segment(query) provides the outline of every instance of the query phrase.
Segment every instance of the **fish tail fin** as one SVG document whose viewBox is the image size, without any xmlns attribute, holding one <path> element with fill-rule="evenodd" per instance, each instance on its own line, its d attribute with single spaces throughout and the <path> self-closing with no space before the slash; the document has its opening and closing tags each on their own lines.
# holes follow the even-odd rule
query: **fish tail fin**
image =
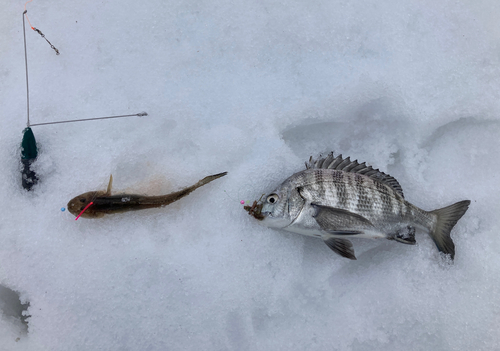
<svg viewBox="0 0 500 351">
<path fill-rule="evenodd" d="M 198 187 L 200 187 L 214 180 L 224 176 L 228 173 L 226 172 L 208 176 L 199 181 L 196 185 Z"/>
<path fill-rule="evenodd" d="M 455 246 L 450 235 L 452 229 L 467 210 L 470 204 L 471 200 L 464 200 L 443 208 L 432 211 L 429 213 L 437 215 L 437 221 L 434 230 L 430 230 L 430 235 L 439 250 L 444 253 L 450 255 L 452 260 L 453 260 L 455 253 Z"/>
<path fill-rule="evenodd" d="M 154 207 L 165 206 L 178 200 L 186 196 L 198 188 L 206 184 L 227 174 L 227 172 L 221 173 L 205 177 L 196 183 L 179 191 L 170 194 L 158 196 L 149 196 L 143 197 L 137 201 L 142 205 L 150 205 L 150 207 Z"/>
</svg>

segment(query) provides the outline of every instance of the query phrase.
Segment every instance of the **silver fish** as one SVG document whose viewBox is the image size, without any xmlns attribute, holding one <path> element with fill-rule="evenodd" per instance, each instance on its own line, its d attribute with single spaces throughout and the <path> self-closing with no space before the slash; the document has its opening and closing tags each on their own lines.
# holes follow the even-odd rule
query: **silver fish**
<svg viewBox="0 0 500 351">
<path fill-rule="evenodd" d="M 329 248 L 344 257 L 356 260 L 352 244 L 347 238 L 351 237 L 370 238 L 384 238 L 406 244 L 415 244 L 415 230 L 420 229 L 426 231 L 431 237 L 439 250 L 453 259 L 455 254 L 455 246 L 450 236 L 451 230 L 468 209 L 470 201 L 464 200 L 443 208 L 432 211 L 423 210 L 405 200 L 401 186 L 396 179 L 370 166 L 340 156 L 334 157 L 332 152 L 326 157 L 321 157 L 317 160 L 310 159 L 306 164 L 306 170 L 294 174 L 283 182 L 278 188 L 266 197 L 263 204 L 254 203 L 252 207 L 246 207 L 247 211 L 265 225 L 272 228 L 277 228 L 304 235 L 322 238 Z"/>
</svg>

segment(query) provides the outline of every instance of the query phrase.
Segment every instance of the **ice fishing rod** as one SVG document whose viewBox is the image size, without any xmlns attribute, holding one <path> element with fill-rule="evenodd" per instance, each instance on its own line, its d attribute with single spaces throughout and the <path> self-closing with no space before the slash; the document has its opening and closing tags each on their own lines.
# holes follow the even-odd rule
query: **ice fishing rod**
<svg viewBox="0 0 500 351">
<path fill-rule="evenodd" d="M 26 4 L 32 0 L 30 0 L 25 4 L 25 8 L 22 15 L 23 19 L 24 56 L 25 56 L 26 89 L 27 113 L 27 126 L 23 131 L 23 137 L 21 145 L 21 162 L 23 167 L 21 171 L 22 175 L 22 187 L 29 191 L 39 180 L 35 172 L 31 168 L 31 164 L 37 159 L 38 151 L 36 141 L 31 127 L 36 126 L 67 123 L 96 120 L 109 119 L 131 117 L 141 117 L 149 115 L 145 112 L 134 114 L 100 117 L 81 119 L 49 122 L 30 124 L 29 97 L 28 63 L 27 54 L 25 16 L 28 20 L 27 15 Z M 38 29 L 29 24 L 31 28 L 42 36 L 56 53 L 58 55 L 60 54 L 59 50 L 56 48 L 46 39 L 44 34 Z"/>
<path fill-rule="evenodd" d="M 23 167 L 21 171 L 22 175 L 22 187 L 29 191 L 38 182 L 38 178 L 35 172 L 30 169 L 31 164 L 36 160 L 38 154 L 36 142 L 34 135 L 30 127 L 29 104 L 29 93 L 28 72 L 27 49 L 26 42 L 25 19 L 26 9 L 25 9 L 22 16 L 23 20 L 24 55 L 25 57 L 26 86 L 27 106 L 27 126 L 23 132 L 23 137 L 21 145 L 21 162 Z"/>
</svg>

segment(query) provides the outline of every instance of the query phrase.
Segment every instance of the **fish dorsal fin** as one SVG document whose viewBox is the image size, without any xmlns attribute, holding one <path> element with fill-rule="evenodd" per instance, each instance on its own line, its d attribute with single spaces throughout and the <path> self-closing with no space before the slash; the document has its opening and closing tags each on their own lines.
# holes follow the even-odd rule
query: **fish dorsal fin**
<svg viewBox="0 0 500 351">
<path fill-rule="evenodd" d="M 336 157 L 333 156 L 333 152 L 330 152 L 326 158 L 321 156 L 316 160 L 314 160 L 311 155 L 309 162 L 306 162 L 306 169 L 332 169 L 347 172 L 361 174 L 373 179 L 381 182 L 389 186 L 404 198 L 402 187 L 397 180 L 393 177 L 369 166 L 364 162 L 360 164 L 357 160 L 351 161 L 349 156 L 344 159 L 341 154 Z"/>
<path fill-rule="evenodd" d="M 106 193 L 105 195 L 107 196 L 111 195 L 112 186 L 113 178 L 111 174 L 110 177 Z"/>
</svg>

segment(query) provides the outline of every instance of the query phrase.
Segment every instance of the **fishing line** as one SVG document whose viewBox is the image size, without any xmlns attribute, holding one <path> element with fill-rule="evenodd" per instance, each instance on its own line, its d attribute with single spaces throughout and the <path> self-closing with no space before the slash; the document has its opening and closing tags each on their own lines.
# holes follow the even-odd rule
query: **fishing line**
<svg viewBox="0 0 500 351">
<path fill-rule="evenodd" d="M 25 16 L 32 30 L 33 30 L 39 34 L 41 35 L 41 37 L 45 39 L 50 46 L 56 53 L 56 55 L 58 55 L 60 54 L 58 49 L 50 42 L 40 30 L 32 26 L 27 15 L 26 5 L 32 1 L 32 0 L 27 1 L 24 6 L 23 19 L 23 26 L 24 24 L 24 18 Z"/>
<path fill-rule="evenodd" d="M 34 0 L 30 0 L 26 2 L 24 6 L 24 10 L 23 15 L 27 13 L 27 9 L 26 8 L 27 4 L 31 2 L 32 1 Z M 33 28 L 33 27 L 30 22 L 28 17 L 26 14 L 26 19 L 28 20 L 28 24 L 29 23 L 31 28 Z"/>
<path fill-rule="evenodd" d="M 224 190 L 224 192 L 229 199 L 233 201 L 239 201 L 237 200 L 236 200 L 228 194 L 226 190 Z M 242 205 L 246 203 L 247 202 L 249 202 L 244 200 L 239 200 L 240 204 L 242 204 Z"/>
</svg>

